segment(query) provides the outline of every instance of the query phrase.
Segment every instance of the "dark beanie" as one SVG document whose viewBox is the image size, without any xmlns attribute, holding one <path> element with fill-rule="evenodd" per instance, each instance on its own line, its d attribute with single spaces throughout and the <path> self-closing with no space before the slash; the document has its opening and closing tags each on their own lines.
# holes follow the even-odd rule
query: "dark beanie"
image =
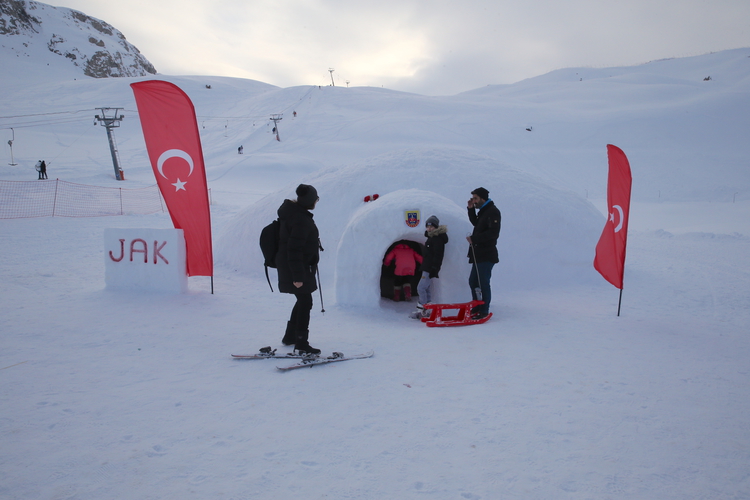
<svg viewBox="0 0 750 500">
<path fill-rule="evenodd" d="M 435 215 L 431 215 L 426 221 L 425 226 L 432 226 L 436 228 L 439 226 L 439 220 Z"/>
<path fill-rule="evenodd" d="M 480 198 L 485 200 L 489 200 L 489 191 L 483 187 L 479 187 L 471 192 L 471 194 L 475 194 Z"/>
<path fill-rule="evenodd" d="M 296 190 L 297 197 L 297 201 L 302 208 L 310 209 L 314 206 L 318 198 L 317 190 L 311 185 L 300 184 Z"/>
</svg>

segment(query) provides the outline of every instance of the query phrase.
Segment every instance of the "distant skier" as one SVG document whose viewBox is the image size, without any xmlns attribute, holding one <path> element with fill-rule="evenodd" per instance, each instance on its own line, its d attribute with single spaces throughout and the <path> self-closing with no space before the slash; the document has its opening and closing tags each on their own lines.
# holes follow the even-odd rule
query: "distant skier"
<svg viewBox="0 0 750 500">
<path fill-rule="evenodd" d="M 38 180 L 40 180 L 47 179 L 46 166 L 46 164 L 44 160 L 39 160 L 35 166 L 36 171 L 37 169 L 38 175 Z"/>
<path fill-rule="evenodd" d="M 422 263 L 423 257 L 411 247 L 404 243 L 399 243 L 387 254 L 383 262 L 386 267 L 395 262 L 393 300 L 397 302 L 402 299 L 401 294 L 403 290 L 403 300 L 407 301 L 411 301 L 411 286 L 410 279 L 415 275 L 417 263 Z"/>
<path fill-rule="evenodd" d="M 243 154 L 244 148 L 242 145 L 239 147 L 238 148 L 238 154 Z"/>
<path fill-rule="evenodd" d="M 431 215 L 426 221 L 425 225 L 426 229 L 424 234 L 427 239 L 425 243 L 425 251 L 423 256 L 422 269 L 422 275 L 417 288 L 419 298 L 417 306 L 417 317 L 423 317 L 427 315 L 423 305 L 431 302 L 433 286 L 433 280 L 437 278 L 443 262 L 445 246 L 449 240 L 447 233 L 447 226 L 439 224 L 439 220 L 435 215 Z"/>
</svg>

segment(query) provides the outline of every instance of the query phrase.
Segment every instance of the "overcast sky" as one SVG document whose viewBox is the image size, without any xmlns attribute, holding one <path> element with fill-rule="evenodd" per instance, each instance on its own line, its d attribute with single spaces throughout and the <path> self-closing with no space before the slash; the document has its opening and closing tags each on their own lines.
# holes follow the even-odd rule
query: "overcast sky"
<svg viewBox="0 0 750 500">
<path fill-rule="evenodd" d="M 750 46 L 750 0 L 462 0 L 147 0 L 63 0 L 61 5 L 103 20 L 120 30 L 163 75 L 212 75 L 248 78 L 283 87 L 331 84 L 330 67 L 337 86 L 375 86 L 429 95 L 450 95 L 492 84 L 511 83 L 561 68 L 633 65 L 664 58 L 692 56 L 722 50 Z"/>
</svg>

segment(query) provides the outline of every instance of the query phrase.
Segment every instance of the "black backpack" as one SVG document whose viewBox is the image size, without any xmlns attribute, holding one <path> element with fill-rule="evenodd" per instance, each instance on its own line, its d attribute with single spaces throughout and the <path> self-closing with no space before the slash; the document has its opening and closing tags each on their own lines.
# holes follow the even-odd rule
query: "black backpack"
<svg viewBox="0 0 750 500">
<path fill-rule="evenodd" d="M 264 259 L 265 272 L 267 280 L 273 293 L 273 290 L 268 273 L 268 267 L 277 268 L 275 260 L 279 248 L 280 228 L 280 221 L 277 219 L 262 229 L 259 241 L 260 246 Z"/>
</svg>

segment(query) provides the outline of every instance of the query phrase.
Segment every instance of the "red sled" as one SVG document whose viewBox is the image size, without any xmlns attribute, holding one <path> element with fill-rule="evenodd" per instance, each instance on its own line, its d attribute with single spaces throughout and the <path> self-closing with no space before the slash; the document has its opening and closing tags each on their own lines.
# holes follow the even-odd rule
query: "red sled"
<svg viewBox="0 0 750 500">
<path fill-rule="evenodd" d="M 430 315 L 420 319 L 429 327 L 462 326 L 480 324 L 487 322 L 492 317 L 492 312 L 480 319 L 471 319 L 471 309 L 485 303 L 482 301 L 477 300 L 466 303 L 448 304 L 425 304 L 424 309 L 430 311 Z M 443 314 L 445 310 L 450 311 L 456 311 L 455 315 L 447 316 Z"/>
</svg>

